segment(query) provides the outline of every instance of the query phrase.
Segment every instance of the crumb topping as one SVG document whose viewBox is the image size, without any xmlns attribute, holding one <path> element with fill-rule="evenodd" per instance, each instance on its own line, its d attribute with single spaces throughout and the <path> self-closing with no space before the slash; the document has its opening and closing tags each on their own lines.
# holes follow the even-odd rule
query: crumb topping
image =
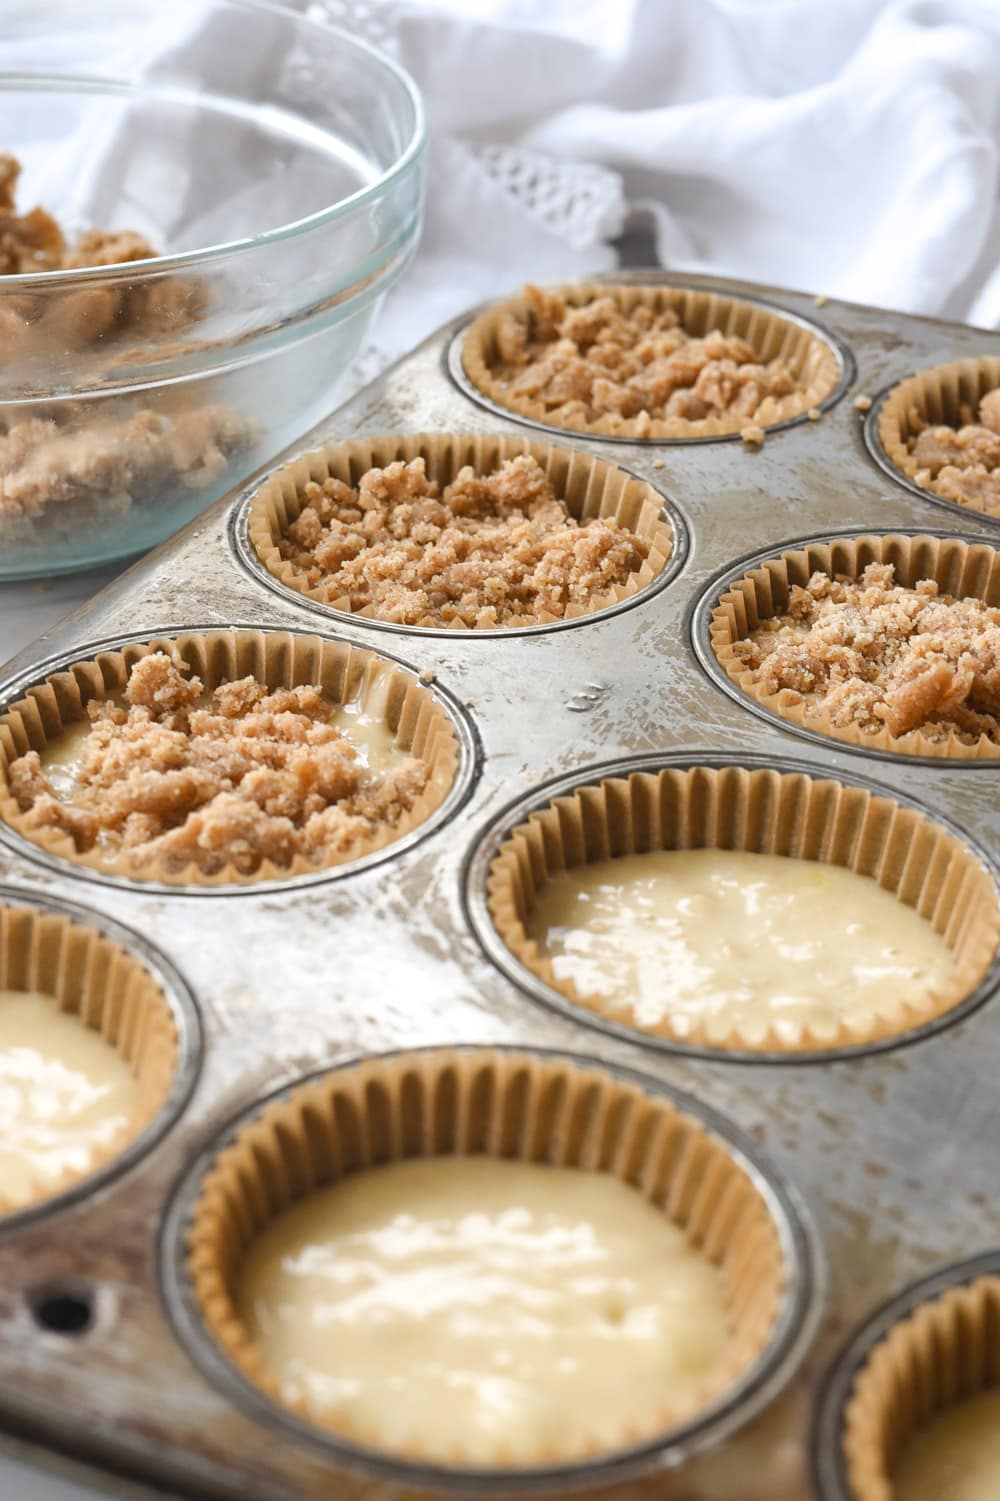
<svg viewBox="0 0 1000 1501">
<path fill-rule="evenodd" d="M 957 428 L 945 425 L 925 427 L 908 446 L 918 467 L 915 483 L 953 502 L 971 506 L 989 515 L 1000 516 L 1000 388 L 983 395 L 978 408 L 978 422 L 969 422 Z"/>
<path fill-rule="evenodd" d="M 793 585 L 786 613 L 768 619 L 733 648 L 738 659 L 751 671 L 754 683 L 770 696 L 783 692 L 785 704 L 805 703 L 806 718 L 822 717 L 838 727 L 854 725 L 864 734 L 874 735 L 885 729 L 896 738 L 918 730 L 930 741 L 943 742 L 953 733 L 963 744 L 976 744 L 982 736 L 1000 745 L 1000 609 L 976 598 L 956 598 L 941 594 L 933 579 L 920 580 L 914 589 L 896 585 L 893 565 L 872 562 L 858 580 L 815 572 L 805 588 Z"/>
<path fill-rule="evenodd" d="M 355 489 L 335 478 L 304 486 L 305 506 L 279 543 L 280 556 L 293 567 L 297 581 L 330 603 L 347 599 L 352 611 L 366 610 L 377 618 L 403 624 L 429 623 L 466 628 L 503 626 L 515 618 L 526 623 L 564 617 L 571 604 L 585 607 L 640 568 L 649 551 L 649 544 L 613 519 L 574 520 L 534 457 L 520 454 L 486 477 L 465 466 L 443 490 L 427 476 L 423 458 L 368 470 Z"/>
<path fill-rule="evenodd" d="M 57 794 L 35 750 L 20 757 L 10 766 L 10 789 L 30 829 L 52 828 L 68 834 L 80 854 L 97 847 L 111 859 L 124 855 L 133 871 L 195 867 L 204 875 L 215 874 L 230 865 L 243 875 L 255 874 L 265 860 L 286 869 L 298 855 L 314 866 L 349 857 L 382 825 L 396 826 L 425 788 L 430 773 L 426 761 L 410 757 L 395 768 L 365 779 L 352 741 L 329 721 L 337 708 L 314 686 L 270 690 L 251 677 L 223 683 L 210 692 L 181 665 L 159 651 L 140 659 L 131 670 L 122 702 L 92 701 L 88 706 L 90 726 L 82 745 L 69 798 Z"/>
<path fill-rule="evenodd" d="M 744 340 L 713 329 L 703 337 L 693 337 L 681 326 L 677 313 L 669 308 L 657 312 L 642 302 L 625 313 L 612 296 L 597 296 L 579 307 L 566 302 L 559 294 L 528 285 L 524 291 L 528 317 L 511 310 L 500 314 L 496 326 L 497 363 L 491 371 L 514 405 L 528 401 L 541 405 L 546 419 L 557 425 L 591 425 L 600 420 L 603 429 L 638 436 L 647 435 L 652 423 L 676 419 L 691 422 L 713 417 L 730 419 L 736 426 L 755 422 L 767 400 L 805 393 L 786 361 L 775 359 L 763 364 L 754 349 Z"/>
</svg>

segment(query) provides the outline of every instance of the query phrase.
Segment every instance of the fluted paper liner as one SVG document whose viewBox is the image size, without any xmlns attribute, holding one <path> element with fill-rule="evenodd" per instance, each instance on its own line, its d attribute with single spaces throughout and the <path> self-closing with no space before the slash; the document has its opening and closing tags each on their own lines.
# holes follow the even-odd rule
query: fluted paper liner
<svg viewBox="0 0 1000 1501">
<path fill-rule="evenodd" d="M 559 294 L 573 308 L 600 298 L 611 297 L 626 314 L 641 303 L 659 313 L 670 307 L 677 313 L 682 328 L 691 337 L 702 337 L 714 331 L 744 339 L 755 351 L 762 364 L 781 357 L 803 389 L 786 397 L 767 397 L 755 417 L 731 414 L 694 421 L 678 418 L 642 421 L 607 413 L 592 421 L 557 421 L 539 400 L 514 395 L 496 374 L 500 358 L 497 343 L 497 323 L 502 315 L 511 314 L 531 328 L 532 313 L 522 292 L 484 311 L 469 327 L 462 346 L 462 363 L 468 379 L 487 397 L 500 406 L 553 428 L 655 440 L 717 437 L 737 433 L 752 422 L 765 428 L 801 415 L 825 401 L 836 387 L 841 373 L 839 358 L 831 345 L 812 327 L 798 322 L 776 310 L 714 292 L 665 285 L 583 284 L 543 288 Z"/>
<path fill-rule="evenodd" d="M 188 1272 L 207 1330 L 238 1369 L 270 1397 L 322 1425 L 301 1401 L 285 1401 L 278 1381 L 237 1315 L 234 1296 L 241 1257 L 271 1220 L 312 1192 L 372 1166 L 407 1158 L 458 1155 L 485 1155 L 614 1174 L 656 1205 L 719 1270 L 731 1333 L 729 1348 L 702 1395 L 706 1407 L 742 1378 L 765 1351 L 785 1301 L 787 1271 L 775 1222 L 760 1190 L 719 1138 L 668 1100 L 601 1070 L 559 1059 L 482 1049 L 446 1050 L 370 1060 L 302 1085 L 239 1129 L 206 1174 L 192 1212 L 187 1236 Z M 653 1431 L 623 1431 L 621 1447 L 653 1439 L 695 1414 L 671 1412 L 666 1406 Z M 529 1466 L 596 1456 L 546 1452 L 514 1457 L 498 1453 L 498 1466 Z M 336 1424 L 336 1431 L 349 1441 L 383 1448 L 381 1434 Z M 441 1455 L 409 1452 L 403 1457 L 441 1462 Z M 448 1461 L 462 1466 L 461 1452 Z"/>
<path fill-rule="evenodd" d="M 874 1349 L 857 1376 L 845 1410 L 842 1444 L 854 1501 L 893 1501 L 895 1493 L 892 1478 L 894 1469 L 913 1434 L 937 1414 L 1000 1383 L 1000 1278 L 986 1275 L 966 1285 L 953 1287 L 930 1301 L 893 1326 Z"/>
<path fill-rule="evenodd" d="M 135 955 L 99 931 L 59 913 L 27 906 L 0 904 L 0 990 L 35 991 L 52 997 L 55 1009 L 76 1016 L 118 1052 L 134 1074 L 138 1087 L 135 1112 L 117 1137 L 94 1149 L 85 1169 L 66 1172 L 59 1180 L 45 1179 L 32 1186 L 28 1201 L 6 1198 L 0 1181 L 0 1216 L 57 1195 L 91 1175 L 121 1153 L 159 1113 L 168 1096 L 177 1070 L 179 1043 L 177 1026 L 169 1002 L 157 980 Z"/>
<path fill-rule="evenodd" d="M 332 592 L 327 580 L 308 587 L 302 570 L 280 556 L 279 542 L 305 506 L 304 487 L 310 480 L 322 485 L 330 476 L 354 487 L 370 469 L 423 457 L 429 478 L 446 487 L 466 464 L 479 474 L 489 475 L 507 460 L 522 454 L 531 455 L 548 476 L 555 492 L 577 522 L 596 518 L 613 519 L 649 544 L 649 555 L 627 581 L 593 597 L 588 604 L 571 603 L 562 616 L 545 612 L 533 618 L 514 617 L 501 628 L 515 629 L 590 615 L 631 598 L 650 585 L 666 566 L 675 548 L 674 530 L 664 518 L 662 499 L 652 486 L 589 454 L 548 443 L 497 435 L 420 434 L 361 439 L 332 444 L 303 456 L 271 475 L 255 493 L 248 510 L 248 536 L 257 556 L 271 574 L 288 588 L 331 608 L 371 618 L 382 618 L 371 605 L 353 612 L 348 596 Z M 428 616 L 414 623 L 421 627 L 442 629 L 440 621 Z M 461 630 L 471 629 L 459 622 L 447 628 Z"/>
<path fill-rule="evenodd" d="M 980 357 L 952 362 L 919 372 L 899 383 L 887 395 L 878 416 L 878 436 L 886 458 L 914 485 L 922 467 L 910 451 L 910 445 L 928 426 L 945 425 L 957 428 L 978 421 L 978 405 L 983 396 L 1000 386 L 1000 357 Z M 953 505 L 959 510 L 969 510 L 1000 519 L 1000 502 L 992 506 L 982 500 L 961 501 L 938 493 L 932 481 L 921 487 L 937 499 Z"/>
<path fill-rule="evenodd" d="M 932 739 L 920 730 L 894 737 L 886 727 L 874 734 L 864 733 L 856 724 L 836 725 L 788 688 L 769 695 L 753 679 L 753 672 L 737 655 L 734 648 L 764 621 L 787 611 L 792 586 L 805 587 L 814 571 L 858 579 L 870 562 L 893 564 L 896 584 L 912 589 L 921 580 L 934 579 L 943 594 L 981 599 L 991 606 L 1000 605 L 1000 552 L 985 543 L 972 544 L 953 537 L 890 534 L 868 535 L 811 544 L 768 560 L 728 587 L 713 610 L 709 628 L 712 651 L 730 679 L 766 710 L 803 728 L 859 748 L 946 759 L 976 760 L 1000 757 L 1000 746 L 982 734 L 974 744 L 963 743 L 953 732 L 944 740 Z"/>
<path fill-rule="evenodd" d="M 831 1019 L 828 1030 L 804 1024 L 794 1038 L 775 1027 L 743 1028 L 717 1017 L 706 1020 L 667 1016 L 656 1028 L 615 1007 L 614 1018 L 642 1031 L 701 1046 L 791 1053 L 858 1045 L 912 1029 L 953 1008 L 981 982 L 992 964 L 1000 936 L 1000 901 L 991 875 L 967 845 L 919 813 L 863 789 L 803 774 L 728 766 L 640 772 L 583 785 L 531 815 L 504 839 L 488 873 L 488 904 L 496 930 L 516 958 L 537 977 L 582 1008 L 602 1014 L 601 997 L 580 995 L 571 980 L 559 978 L 525 927 L 538 893 L 550 876 L 590 862 L 649 851 L 712 848 L 780 855 L 837 865 L 871 877 L 930 922 L 955 957 L 954 987 L 929 993 L 921 1003 L 902 1003 L 887 995 L 884 1007 L 866 1021 Z"/>
<path fill-rule="evenodd" d="M 345 643 L 297 633 L 220 627 L 203 633 L 187 633 L 109 649 L 45 678 L 0 716 L 0 816 L 19 833 L 49 853 L 91 869 L 117 874 L 138 881 L 154 880 L 176 884 L 215 885 L 287 879 L 358 859 L 400 839 L 432 815 L 452 789 L 459 765 L 458 740 L 448 712 L 434 694 L 411 674 L 375 653 Z M 78 853 L 70 836 L 57 830 L 33 827 L 9 791 L 9 766 L 31 748 L 40 752 L 69 724 L 86 719 L 86 703 L 120 694 L 136 661 L 158 650 L 183 663 L 210 691 L 221 683 L 251 675 L 271 689 L 313 684 L 334 704 L 359 700 L 384 717 L 399 749 L 428 763 L 428 784 L 412 807 L 394 825 L 380 825 L 369 838 L 354 842 L 349 849 L 311 863 L 299 854 L 285 867 L 265 859 L 253 874 L 243 874 L 230 864 L 208 876 L 191 863 L 179 868 L 162 860 L 136 869 L 124 855 L 106 854 L 98 848 Z"/>
</svg>

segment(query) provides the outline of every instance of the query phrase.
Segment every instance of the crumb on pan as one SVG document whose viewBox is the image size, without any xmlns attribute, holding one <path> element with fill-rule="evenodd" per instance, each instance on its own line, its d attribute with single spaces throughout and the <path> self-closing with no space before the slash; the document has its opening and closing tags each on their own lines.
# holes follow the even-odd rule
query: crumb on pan
<svg viewBox="0 0 1000 1501">
<path fill-rule="evenodd" d="M 823 307 L 828 303 L 829 297 L 825 294 L 818 294 L 813 298 L 815 307 Z"/>
<path fill-rule="evenodd" d="M 867 412 L 873 406 L 872 398 L 866 394 L 860 394 L 855 398 L 854 405 L 859 412 Z"/>
<path fill-rule="evenodd" d="M 428 477 L 422 457 L 367 471 L 354 489 L 336 478 L 304 486 L 304 506 L 279 543 L 280 556 L 293 567 L 293 581 L 327 601 L 395 623 L 487 628 L 564 617 L 570 605 L 586 608 L 641 567 L 649 552 L 648 543 L 610 517 L 576 521 L 533 456 L 517 455 L 486 476 L 466 465 L 444 489 Z"/>
<path fill-rule="evenodd" d="M 740 436 L 744 443 L 749 446 L 760 446 L 764 443 L 765 437 L 765 433 L 763 428 L 756 424 L 748 424 L 740 430 Z"/>
<path fill-rule="evenodd" d="M 948 500 L 980 510 L 989 515 L 1000 516 L 1000 389 L 995 389 L 982 396 L 978 408 L 978 422 L 968 421 L 958 428 L 946 425 L 925 426 L 909 444 L 909 450 L 917 466 L 916 483 Z"/>
<path fill-rule="evenodd" d="M 612 295 L 601 295 L 575 306 L 556 293 L 530 285 L 524 288 L 526 314 L 510 309 L 498 315 L 495 328 L 496 358 L 491 373 L 515 407 L 529 401 L 553 425 L 583 427 L 599 422 L 602 429 L 636 437 L 647 436 L 652 423 L 674 420 L 687 423 L 722 417 L 733 423 L 759 421 L 775 400 L 806 392 L 787 362 L 779 358 L 764 362 L 746 340 L 715 329 L 698 338 L 687 333 L 673 308 L 656 311 L 642 301 L 625 312 Z"/>
<path fill-rule="evenodd" d="M 872 562 L 857 581 L 816 571 L 805 588 L 793 585 L 786 613 L 765 620 L 748 637 L 734 644 L 734 653 L 766 695 L 783 694 L 784 705 L 805 704 L 806 720 L 821 717 L 837 727 L 853 725 L 865 736 L 887 730 L 895 738 L 917 730 L 930 741 L 943 742 L 953 733 L 961 743 L 975 745 L 982 736 L 1000 745 L 1000 609 L 974 597 L 956 598 L 941 594 L 933 579 L 920 580 L 913 589 L 896 585 L 893 565 Z"/>
<path fill-rule="evenodd" d="M 810 407 L 807 413 L 808 419 L 812 422 L 818 422 L 821 418 L 822 414 L 819 408 L 815 407 Z"/>
<path fill-rule="evenodd" d="M 123 857 L 134 872 L 195 868 L 208 876 L 232 866 L 242 875 L 253 875 L 265 860 L 285 869 L 298 857 L 315 866 L 348 857 L 382 825 L 395 826 L 423 792 L 430 772 L 426 762 L 413 757 L 380 774 L 366 777 L 351 740 L 329 722 L 336 707 L 313 685 L 270 690 L 251 677 L 223 683 L 210 692 L 161 651 L 142 657 L 131 669 L 122 702 L 93 700 L 87 707 L 91 726 L 82 746 L 70 797 L 57 795 L 35 750 L 20 757 L 9 766 L 10 790 L 31 829 L 51 828 L 68 834 L 80 854 L 98 847 L 104 857 Z"/>
</svg>

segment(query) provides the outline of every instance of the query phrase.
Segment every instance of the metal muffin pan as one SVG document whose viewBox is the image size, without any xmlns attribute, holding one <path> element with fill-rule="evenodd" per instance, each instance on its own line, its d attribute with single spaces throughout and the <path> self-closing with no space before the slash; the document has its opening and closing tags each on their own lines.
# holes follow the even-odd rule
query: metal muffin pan
<svg viewBox="0 0 1000 1501">
<path fill-rule="evenodd" d="M 394 1493 L 371 1475 L 356 1481 L 281 1423 L 261 1421 L 201 1372 L 175 1334 L 166 1296 L 179 1268 L 157 1266 L 161 1226 L 177 1182 L 225 1123 L 300 1075 L 364 1055 L 446 1043 L 505 1045 L 581 1054 L 687 1092 L 740 1127 L 813 1206 L 830 1270 L 827 1312 L 792 1396 L 725 1442 L 738 1480 L 721 1489 L 709 1455 L 683 1465 L 684 1501 L 799 1501 L 807 1494 L 809 1412 L 833 1348 L 879 1304 L 919 1275 L 1000 1242 L 994 1142 L 1000 1117 L 992 1082 L 1000 1068 L 1000 1013 L 991 999 L 905 1046 L 822 1062 L 689 1056 L 595 1028 L 591 1018 L 542 1005 L 482 952 L 465 909 L 465 874 L 481 839 L 513 803 L 536 798 L 546 783 L 631 757 L 806 762 L 847 781 L 870 779 L 970 835 L 992 863 L 1000 857 L 1000 811 L 991 768 L 871 758 L 825 740 L 806 746 L 793 727 L 751 713 L 704 672 L 692 642 L 691 616 L 709 581 L 749 553 L 780 551 L 790 536 L 935 528 L 941 513 L 872 463 L 853 400 L 926 365 L 1000 349 L 1000 335 L 829 301 L 822 324 L 856 361 L 858 382 L 820 417 L 771 432 L 759 452 L 732 441 L 658 444 L 558 435 L 646 478 L 667 495 L 690 530 L 688 554 L 669 582 L 620 608 L 540 632 L 405 634 L 355 616 L 338 619 L 267 583 L 240 557 L 238 520 L 245 491 L 228 497 L 5 668 L 0 700 L 89 643 L 236 622 L 339 636 L 426 671 L 475 726 L 478 775 L 466 798 L 433 832 L 366 869 L 202 898 L 200 893 L 104 881 L 9 838 L 0 839 L 0 881 L 30 899 L 70 900 L 145 936 L 175 967 L 199 1002 L 205 1029 L 205 1064 L 188 1106 L 151 1152 L 103 1189 L 0 1235 L 0 1430 L 23 1441 L 191 1496 L 277 1500 Z M 361 434 L 457 430 L 524 434 L 531 425 L 473 402 L 449 374 L 449 349 L 465 318 L 443 329 L 309 434 L 294 451 Z M 42 1286 L 90 1288 L 100 1314 L 80 1337 L 40 1332 L 27 1313 Z M 645 272 L 632 279 L 681 281 L 766 300 L 813 323 L 814 300 L 799 293 Z M 950 528 L 989 543 L 996 530 L 972 512 Z M 670 1471 L 654 1470 L 649 1496 L 673 1495 Z M 797 1478 L 775 1457 L 793 1446 Z M 592 1494 L 623 1496 L 612 1481 Z"/>
</svg>

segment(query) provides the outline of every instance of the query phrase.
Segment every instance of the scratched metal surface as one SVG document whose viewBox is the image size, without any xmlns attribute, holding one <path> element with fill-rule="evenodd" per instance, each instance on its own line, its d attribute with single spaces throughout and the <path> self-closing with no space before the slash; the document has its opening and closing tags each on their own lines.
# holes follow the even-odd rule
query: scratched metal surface
<svg viewBox="0 0 1000 1501">
<path fill-rule="evenodd" d="M 230 497 L 6 667 L 5 684 L 53 655 L 122 633 L 235 622 L 332 631 L 430 670 L 464 704 L 482 743 L 483 766 L 471 797 L 446 828 L 412 850 L 359 874 L 277 893 L 197 896 L 116 887 L 43 862 L 7 840 L 0 844 L 0 883 L 85 905 L 141 932 L 172 958 L 200 1001 L 208 1040 L 203 1068 L 185 1115 L 145 1160 L 98 1195 L 26 1227 L 0 1230 L 0 1424 L 20 1436 L 188 1493 L 261 1499 L 339 1494 L 320 1460 L 259 1427 L 201 1375 L 174 1339 L 157 1291 L 156 1234 L 166 1197 L 178 1174 L 224 1119 L 299 1072 L 362 1053 L 433 1043 L 516 1043 L 568 1049 L 639 1069 L 696 1094 L 746 1127 L 812 1201 L 831 1267 L 828 1310 L 815 1350 L 792 1395 L 720 1458 L 693 1463 L 687 1496 L 798 1501 L 805 1492 L 800 1462 L 812 1393 L 834 1346 L 874 1306 L 929 1269 L 1000 1243 L 997 1140 L 1000 1013 L 992 1000 L 962 1022 L 912 1046 L 848 1061 L 784 1066 L 680 1057 L 614 1037 L 539 1005 L 493 968 L 474 939 L 461 902 L 462 866 L 478 835 L 507 803 L 551 777 L 624 756 L 700 751 L 796 758 L 824 771 L 869 777 L 924 804 L 1000 851 L 996 769 L 881 761 L 808 741 L 755 717 L 711 682 L 694 656 L 688 618 L 708 578 L 743 554 L 825 531 L 927 528 L 996 542 L 1000 529 L 973 514 L 934 505 L 891 483 L 866 453 L 854 400 L 924 365 L 1000 350 L 1000 335 L 831 302 L 735 283 L 713 283 L 728 292 L 761 294 L 831 330 L 850 347 L 859 373 L 848 395 L 822 417 L 771 435 L 759 453 L 736 442 L 650 446 L 565 438 L 643 475 L 668 494 L 688 521 L 691 549 L 679 577 L 648 601 L 619 614 L 531 637 L 426 636 L 331 620 L 266 588 L 239 563 L 230 540 Z M 407 430 L 529 431 L 474 404 L 448 378 L 446 352 L 457 323 L 442 331 L 315 430 L 312 441 Z M 79 1342 L 37 1332 L 24 1293 L 60 1279 L 92 1281 L 102 1287 L 101 1318 Z"/>
</svg>

